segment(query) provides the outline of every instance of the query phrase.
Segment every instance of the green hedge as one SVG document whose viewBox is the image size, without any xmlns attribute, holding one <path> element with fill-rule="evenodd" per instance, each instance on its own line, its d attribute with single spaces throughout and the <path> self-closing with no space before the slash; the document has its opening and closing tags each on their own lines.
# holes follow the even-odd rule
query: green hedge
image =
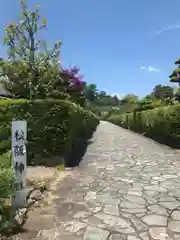
<svg viewBox="0 0 180 240">
<path fill-rule="evenodd" d="M 145 134 L 145 135 L 154 139 L 162 143 L 175 147 L 180 147 L 180 105 L 174 105 L 172 106 L 157 108 L 150 110 L 119 115 L 114 115 L 110 116 L 107 120 L 113 123 L 132 130 L 136 132 Z"/>
<path fill-rule="evenodd" d="M 28 142 L 27 146 L 28 154 L 28 164 L 38 163 L 38 159 L 42 159 L 43 157 L 64 156 L 68 165 L 76 165 L 77 160 L 69 157 L 77 146 L 83 146 L 88 138 L 90 138 L 98 123 L 98 120 L 94 114 L 69 101 L 45 99 L 47 100 L 37 100 L 33 101 L 23 100 L 0 100 L 0 136 L 4 136 L 8 137 L 8 140 L 4 140 L 0 142 L 0 155 L 10 149 L 11 127 L 11 123 L 12 119 L 17 120 L 27 120 L 28 126 Z"/>
</svg>

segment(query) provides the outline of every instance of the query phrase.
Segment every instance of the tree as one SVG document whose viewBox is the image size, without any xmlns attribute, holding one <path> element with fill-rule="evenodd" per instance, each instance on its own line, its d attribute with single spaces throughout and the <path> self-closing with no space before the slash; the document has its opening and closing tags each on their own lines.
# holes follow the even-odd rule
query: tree
<svg viewBox="0 0 180 240">
<path fill-rule="evenodd" d="M 3 82 L 6 89 L 12 93 L 29 99 L 45 97 L 47 92 L 52 88 L 52 81 L 58 77 L 59 79 L 60 75 L 58 74 L 59 68 L 58 61 L 60 50 L 61 43 L 60 41 L 56 44 L 49 50 L 45 41 L 42 41 L 36 38 L 38 37 L 40 31 L 46 28 L 46 20 L 41 19 L 38 6 L 36 6 L 34 11 L 28 11 L 27 5 L 25 0 L 20 0 L 21 10 L 21 17 L 19 23 L 14 23 L 16 22 L 9 23 L 5 30 L 6 35 L 4 39 L 4 43 L 8 48 L 8 61 L 1 61 L 0 64 L 3 74 L 6 78 Z"/>
<path fill-rule="evenodd" d="M 169 81 L 174 83 L 178 83 L 179 87 L 179 90 L 178 88 L 176 92 L 175 90 L 175 94 L 174 97 L 176 101 L 180 102 L 180 59 L 178 59 L 175 61 L 175 65 L 179 65 L 172 73 L 169 77 Z"/>
<path fill-rule="evenodd" d="M 155 98 L 153 93 L 149 94 L 148 94 L 143 97 L 143 100 L 148 101 L 153 101 Z"/>
<path fill-rule="evenodd" d="M 106 95 L 107 95 L 105 91 L 101 91 L 98 93 L 99 97 L 106 97 Z"/>
<path fill-rule="evenodd" d="M 97 95 L 97 88 L 96 84 L 88 84 L 90 85 L 86 85 L 85 88 L 85 95 L 88 100 L 92 102 L 94 99 L 95 101 L 95 99 Z"/>
<path fill-rule="evenodd" d="M 129 94 L 127 95 L 121 100 L 120 101 L 121 112 L 132 112 L 134 109 L 136 105 L 137 100 L 138 102 L 138 97 L 136 95 L 132 94 Z"/>
<path fill-rule="evenodd" d="M 160 85 L 156 85 L 153 90 L 152 94 L 155 98 L 160 100 L 163 101 L 167 101 L 171 102 L 174 95 L 174 92 L 172 87 L 164 85 L 158 84 Z"/>
<path fill-rule="evenodd" d="M 145 99 L 141 99 L 143 100 L 138 100 L 136 103 L 134 110 L 137 111 L 141 111 L 151 109 L 155 108 L 153 106 L 153 101 L 151 100 Z"/>
<path fill-rule="evenodd" d="M 174 99 L 179 102 L 180 102 L 180 88 L 177 88 L 174 95 Z"/>
<path fill-rule="evenodd" d="M 62 82 L 58 82 L 60 85 L 60 87 L 64 86 L 64 92 L 66 92 L 71 96 L 71 100 L 83 106 L 84 106 L 85 102 L 85 96 L 84 92 L 85 86 L 85 82 L 83 81 L 84 77 L 84 76 L 80 74 L 80 69 L 75 66 L 75 67 L 70 68 L 68 69 L 64 69 L 62 68 L 60 75 L 65 74 L 66 76 L 66 78 L 62 78 L 65 80 Z"/>
<path fill-rule="evenodd" d="M 175 65 L 179 65 L 172 73 L 169 77 L 169 81 L 174 83 L 178 83 L 180 88 L 180 59 L 178 59 L 175 61 Z"/>
<path fill-rule="evenodd" d="M 122 105 L 127 104 L 132 104 L 137 103 L 135 102 L 139 99 L 138 98 L 136 95 L 132 94 L 129 94 L 125 96 L 121 101 L 121 103 Z"/>
</svg>

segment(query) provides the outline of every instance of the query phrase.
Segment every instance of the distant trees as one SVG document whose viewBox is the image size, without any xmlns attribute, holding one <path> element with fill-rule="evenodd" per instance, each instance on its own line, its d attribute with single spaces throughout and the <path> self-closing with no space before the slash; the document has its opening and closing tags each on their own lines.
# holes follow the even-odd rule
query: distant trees
<svg viewBox="0 0 180 240">
<path fill-rule="evenodd" d="M 126 104 L 134 104 L 138 99 L 138 97 L 136 95 L 132 94 L 128 94 L 122 99 L 121 100 L 121 105 Z"/>
<path fill-rule="evenodd" d="M 138 97 L 136 95 L 132 94 L 127 94 L 125 97 L 120 100 L 120 106 L 121 112 L 132 112 L 137 101 L 138 101 Z"/>
<path fill-rule="evenodd" d="M 151 94 L 153 97 L 154 95 L 154 98 L 159 100 L 169 102 L 169 103 L 172 102 L 174 95 L 174 91 L 172 87 L 165 85 L 164 85 L 158 84 L 160 85 L 156 85 L 153 90 Z"/>
<path fill-rule="evenodd" d="M 108 94 L 104 91 L 99 91 L 97 88 L 96 84 L 86 84 L 84 89 L 85 95 L 87 100 L 93 104 L 97 105 L 98 106 L 118 106 L 120 103 L 120 101 L 117 96 L 112 96 Z"/>
</svg>

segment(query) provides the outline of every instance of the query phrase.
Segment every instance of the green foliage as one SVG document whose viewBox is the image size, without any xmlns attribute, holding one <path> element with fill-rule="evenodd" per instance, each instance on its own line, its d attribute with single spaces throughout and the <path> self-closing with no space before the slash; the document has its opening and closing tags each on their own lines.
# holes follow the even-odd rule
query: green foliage
<svg viewBox="0 0 180 240">
<path fill-rule="evenodd" d="M 151 104 L 153 104 L 153 101 L 151 100 L 145 100 L 143 99 L 136 102 L 135 110 L 137 111 L 141 111 L 151 109 L 152 109 L 155 107 Z"/>
<path fill-rule="evenodd" d="M 107 115 L 105 119 L 106 120 L 117 125 L 118 125 L 122 126 L 123 124 L 123 118 L 125 115 L 126 114 L 120 115 L 122 114 L 113 114 L 109 116 Z"/>
<path fill-rule="evenodd" d="M 106 119 L 110 117 L 110 116 L 115 114 L 115 115 L 124 113 L 133 112 L 135 110 L 138 97 L 133 94 L 129 94 L 127 95 L 122 99 L 120 101 L 119 99 L 117 104 L 108 106 L 108 108 L 104 109 L 102 110 L 104 110 L 102 114 L 100 115 L 103 115 L 103 119 Z"/>
<path fill-rule="evenodd" d="M 96 99 L 97 91 L 97 86 L 94 84 L 88 84 L 90 85 L 86 85 L 84 90 L 86 98 L 91 102 L 94 101 L 95 97 Z"/>
<path fill-rule="evenodd" d="M 9 197 L 12 195 L 15 184 L 14 186 L 14 180 L 11 168 L 3 168 L 1 169 L 0 170 L 0 206 L 3 206 L 4 201 Z M 3 158 L 3 157 L 4 156 L 0 157 Z M 1 207 L 0 210 L 1 212 Z"/>
<path fill-rule="evenodd" d="M 46 28 L 46 20 L 41 18 L 38 5 L 34 11 L 29 11 L 25 0 L 21 0 L 21 17 L 19 23 L 13 22 L 9 23 L 5 29 L 4 45 L 6 45 L 8 52 L 8 60 L 0 59 L 1 82 L 6 90 L 14 96 L 24 99 L 16 100 L 0 99 L 0 136 L 6 138 L 0 142 L 0 233 L 5 229 L 10 229 L 10 221 L 8 221 L 11 216 L 5 206 L 6 200 L 11 198 L 15 190 L 15 184 L 11 168 L 9 151 L 11 147 L 11 120 L 26 120 L 28 124 L 27 160 L 29 164 L 37 164 L 46 163 L 42 160 L 45 158 L 49 161 L 48 165 L 54 165 L 53 161 L 53 157 L 58 157 L 60 161 L 55 164 L 61 164 L 64 157 L 66 166 L 76 166 L 79 162 L 89 138 L 91 137 L 99 122 L 99 120 L 94 113 L 81 107 L 85 105 L 84 82 L 79 74 L 79 70 L 75 67 L 68 70 L 63 69 L 59 61 L 61 41 L 49 49 L 46 42 L 38 39 L 41 31 Z M 93 84 L 87 95 L 92 100 L 97 91 L 93 92 Z M 98 112 L 97 108 L 94 112 Z M 95 85 L 94 90 L 97 90 Z M 88 109 L 95 109 L 94 107 Z"/>
<path fill-rule="evenodd" d="M 140 99 L 135 95 L 134 94 L 130 94 L 126 95 L 123 99 L 120 100 L 120 104 L 116 107 L 118 108 L 113 108 L 109 109 L 107 114 L 105 115 L 105 119 L 111 117 L 109 116 L 114 115 L 126 113 L 132 113 L 134 112 L 148 110 L 156 108 L 174 104 L 174 90 L 172 87 L 163 85 L 156 85 L 153 90 L 150 94 L 145 96 L 144 98 Z M 178 98 L 178 93 L 176 96 L 176 101 Z"/>
<path fill-rule="evenodd" d="M 134 111 L 135 105 L 138 100 L 138 97 L 136 95 L 132 94 L 129 94 L 125 96 L 120 102 L 120 108 L 122 113 L 125 112 L 130 112 Z"/>
<path fill-rule="evenodd" d="M 133 94 L 129 94 L 127 95 L 121 100 L 121 104 L 131 104 L 136 103 L 136 102 L 138 99 L 139 98 L 135 95 Z"/>
<path fill-rule="evenodd" d="M 62 84 L 63 80 L 61 77 L 57 68 L 47 63 L 38 68 L 36 72 L 36 77 L 32 79 L 30 75 L 30 70 L 29 66 L 25 63 L 18 61 L 1 61 L 0 64 L 3 73 L 6 77 L 1 81 L 4 87 L 13 95 L 18 96 L 22 98 L 33 99 L 40 99 L 48 97 L 52 97 L 58 99 L 66 99 L 70 98 Z"/>
<path fill-rule="evenodd" d="M 144 111 L 131 113 L 127 114 L 115 115 L 110 116 L 108 120 L 109 121 L 116 124 L 126 128 L 128 128 L 136 132 L 144 134 L 158 141 L 171 146 L 180 147 L 180 105 L 174 105 L 172 106 L 162 107 Z"/>
<path fill-rule="evenodd" d="M 165 106 L 165 103 L 167 102 L 163 102 L 160 100 L 149 100 L 143 99 L 138 101 L 137 101 L 134 108 L 134 111 L 141 111 L 153 109 L 158 107 Z"/>
<path fill-rule="evenodd" d="M 119 105 L 120 103 L 120 101 L 116 95 L 114 96 L 108 95 L 108 94 L 106 95 L 105 96 L 103 91 L 100 91 L 99 95 L 97 95 L 97 100 L 96 98 L 95 104 L 97 104 L 97 105 L 102 107 L 102 108 L 106 106 L 107 107 L 111 107 L 115 106 L 114 107 Z"/>
<path fill-rule="evenodd" d="M 89 110 L 95 114 L 100 117 L 102 113 L 102 109 L 98 106 L 95 104 L 91 102 L 87 101 L 85 106 L 87 110 Z"/>
<path fill-rule="evenodd" d="M 75 150 L 71 147 L 81 138 L 83 143 L 90 137 L 92 133 L 95 129 L 98 121 L 94 114 L 69 101 L 56 100 L 50 99 L 44 100 L 37 100 L 33 101 L 25 100 L 5 100 L 0 102 L 0 134 L 2 135 L 9 136 L 9 140 L 2 141 L 0 144 L 0 153 L 5 152 L 10 149 L 10 128 L 12 119 L 21 120 L 27 120 L 28 126 L 28 142 L 27 146 L 28 150 L 28 163 L 31 164 L 33 163 L 38 164 L 40 160 L 44 157 L 59 156 L 66 156 L 70 151 Z"/>
<path fill-rule="evenodd" d="M 3 83 L 6 89 L 11 93 L 17 96 L 24 98 L 31 99 L 44 98 L 47 94 L 52 92 L 52 89 L 55 89 L 54 83 L 58 77 L 59 82 L 61 79 L 59 75 L 59 66 L 58 59 L 60 51 L 61 42 L 60 41 L 56 44 L 49 50 L 47 46 L 46 42 L 37 39 L 40 31 L 46 28 L 46 21 L 42 20 L 39 12 L 39 8 L 37 8 L 33 11 L 29 11 L 25 0 L 21 0 L 21 17 L 19 23 L 13 22 L 8 24 L 5 30 L 5 34 L 4 43 L 7 47 L 8 51 L 8 61 L 1 60 L 0 64 L 2 76 L 4 76 Z"/>
<path fill-rule="evenodd" d="M 156 98 L 154 99 L 158 99 L 162 101 L 166 101 L 167 103 L 167 101 L 171 102 L 174 95 L 174 91 L 172 87 L 164 85 L 158 84 L 160 85 L 156 85 L 153 90 L 152 95 Z"/>
<path fill-rule="evenodd" d="M 174 98 L 177 102 L 180 102 L 180 88 L 177 88 L 175 91 Z"/>
<path fill-rule="evenodd" d="M 11 167 L 11 163 L 10 154 L 8 151 L 8 153 L 1 155 L 0 156 L 0 232 L 4 231 L 5 228 L 7 228 L 7 225 L 9 221 L 10 215 L 9 216 L 9 211 L 7 211 L 7 206 L 5 206 L 6 201 L 10 201 L 11 197 L 14 193 L 16 188 L 14 180 L 13 173 Z"/>
<path fill-rule="evenodd" d="M 99 122 L 99 120 L 94 113 L 93 113 L 88 110 L 84 110 L 80 107 L 78 107 L 75 113 L 70 113 L 72 114 L 72 118 L 70 120 L 70 124 L 69 131 L 67 139 L 66 150 L 67 155 L 66 156 L 66 164 L 71 167 L 76 165 L 79 163 L 80 159 L 83 155 L 87 144 L 86 140 L 90 139 L 90 138 L 96 127 Z"/>
<path fill-rule="evenodd" d="M 94 84 L 88 84 L 90 85 L 85 84 L 84 91 L 85 96 L 87 100 L 87 102 L 90 102 L 93 106 L 97 106 L 101 112 L 101 109 L 103 112 L 104 107 L 118 106 L 120 103 L 120 101 L 116 95 L 112 96 L 108 94 L 104 91 L 100 91 L 98 90 L 96 85 Z"/>
<path fill-rule="evenodd" d="M 175 65 L 179 65 L 172 73 L 169 77 L 169 81 L 174 83 L 178 83 L 180 87 L 180 74 L 179 76 L 180 72 L 180 59 L 178 59 L 175 61 Z"/>
<path fill-rule="evenodd" d="M 11 168 L 11 153 L 9 152 L 7 152 L 2 155 L 0 155 L 1 160 L 0 161 L 0 169 Z"/>
<path fill-rule="evenodd" d="M 45 19 L 41 19 L 39 8 L 35 7 L 34 11 L 29 11 L 27 5 L 26 0 L 21 0 L 20 3 L 21 10 L 20 15 L 20 19 L 18 23 L 14 22 L 10 22 L 5 29 L 6 34 L 4 39 L 4 43 L 8 48 L 8 52 L 9 58 L 13 60 L 26 62 L 30 68 L 33 71 L 47 61 L 56 59 L 59 55 L 59 49 L 61 42 L 59 41 L 52 49 L 48 50 L 47 43 L 36 38 L 43 29 L 46 29 L 47 24 Z"/>
<path fill-rule="evenodd" d="M 11 156 L 10 152 L 8 152 L 1 155 L 0 156 L 0 202 L 5 199 L 9 197 L 12 193 L 14 189 L 13 177 L 12 173 L 11 164 Z M 1 203 L 0 205 L 1 207 Z"/>
</svg>

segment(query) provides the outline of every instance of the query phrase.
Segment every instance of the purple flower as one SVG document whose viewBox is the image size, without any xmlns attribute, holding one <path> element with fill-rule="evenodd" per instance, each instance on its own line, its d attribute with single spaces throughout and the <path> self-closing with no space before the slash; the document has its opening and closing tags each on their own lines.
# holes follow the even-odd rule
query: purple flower
<svg viewBox="0 0 180 240">
<path fill-rule="evenodd" d="M 63 72 L 68 74 L 69 78 L 69 82 L 71 85 L 75 85 L 82 86 L 80 85 L 84 86 L 84 82 L 82 81 L 84 77 L 84 76 L 79 74 L 78 76 L 78 74 L 80 70 L 79 68 L 75 67 L 68 69 L 63 68 L 61 69 L 62 71 Z"/>
</svg>

